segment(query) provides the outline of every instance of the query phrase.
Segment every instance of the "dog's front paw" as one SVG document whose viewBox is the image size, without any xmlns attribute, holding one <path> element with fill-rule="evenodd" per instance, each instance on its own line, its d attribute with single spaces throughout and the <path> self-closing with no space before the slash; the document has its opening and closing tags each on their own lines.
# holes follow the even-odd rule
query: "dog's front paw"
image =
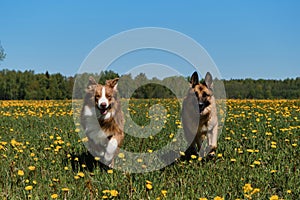
<svg viewBox="0 0 300 200">
<path fill-rule="evenodd" d="M 214 150 L 210 152 L 207 156 L 210 158 L 214 158 L 216 155 L 216 154 L 215 150 Z"/>
</svg>

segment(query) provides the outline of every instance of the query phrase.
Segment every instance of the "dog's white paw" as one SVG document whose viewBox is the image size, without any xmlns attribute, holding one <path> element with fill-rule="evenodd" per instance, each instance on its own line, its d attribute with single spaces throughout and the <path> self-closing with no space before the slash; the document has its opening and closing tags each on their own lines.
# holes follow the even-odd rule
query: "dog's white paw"
<svg viewBox="0 0 300 200">
<path fill-rule="evenodd" d="M 118 147 L 118 143 L 116 139 L 114 138 L 112 139 L 108 142 L 106 152 L 104 157 L 105 161 L 109 162 L 113 159 L 115 152 L 116 151 Z"/>
</svg>

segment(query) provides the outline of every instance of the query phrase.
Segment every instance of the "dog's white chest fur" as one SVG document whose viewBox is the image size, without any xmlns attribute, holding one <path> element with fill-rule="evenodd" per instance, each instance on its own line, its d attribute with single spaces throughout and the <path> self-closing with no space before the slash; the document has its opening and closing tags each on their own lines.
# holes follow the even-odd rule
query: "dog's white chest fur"
<svg viewBox="0 0 300 200">
<path fill-rule="evenodd" d="M 95 153 L 99 156 L 103 157 L 104 156 L 105 161 L 109 162 L 111 161 L 116 150 L 117 150 L 118 144 L 117 140 L 113 138 L 113 139 L 109 140 L 108 138 L 108 134 L 105 133 L 105 132 L 100 126 L 96 116 L 95 109 L 91 109 L 89 106 L 85 106 L 83 112 L 86 120 L 86 124 L 88 125 L 85 130 L 85 133 L 89 140 L 90 141 L 91 140 L 93 144 L 94 144 L 101 148 L 99 148 L 93 149 Z M 113 113 L 109 113 L 106 114 L 110 117 Z"/>
</svg>

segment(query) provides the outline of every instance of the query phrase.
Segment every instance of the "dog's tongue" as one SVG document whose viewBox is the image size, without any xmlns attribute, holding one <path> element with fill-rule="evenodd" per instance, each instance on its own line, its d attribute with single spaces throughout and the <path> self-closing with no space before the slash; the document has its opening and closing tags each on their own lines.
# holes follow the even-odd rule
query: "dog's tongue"
<svg viewBox="0 0 300 200">
<path fill-rule="evenodd" d="M 103 115 L 107 114 L 107 110 L 105 109 L 100 109 L 100 113 Z"/>
</svg>

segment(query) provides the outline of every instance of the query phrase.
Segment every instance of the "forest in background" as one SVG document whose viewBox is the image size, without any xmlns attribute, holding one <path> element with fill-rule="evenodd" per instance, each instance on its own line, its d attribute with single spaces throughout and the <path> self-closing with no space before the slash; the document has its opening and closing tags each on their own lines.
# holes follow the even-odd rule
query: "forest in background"
<svg viewBox="0 0 300 200">
<path fill-rule="evenodd" d="M 36 74 L 33 70 L 19 71 L 4 69 L 0 71 L 0 100 L 17 100 L 30 99 L 34 100 L 65 99 L 72 99 L 72 97 L 79 99 L 83 97 L 85 88 L 86 88 L 89 76 L 93 76 L 97 80 L 103 84 L 106 79 L 111 79 L 117 77 L 121 77 L 118 85 L 120 96 L 126 98 L 171 98 L 176 96 L 181 98 L 185 96 L 188 88 L 187 81 L 190 77 L 169 77 L 162 80 L 155 78 L 149 79 L 142 73 L 133 78 L 130 74 L 121 76 L 113 71 L 105 71 L 98 74 L 90 74 L 86 73 L 68 77 L 59 73 L 49 74 L 48 72 Z M 293 79 L 275 80 L 249 79 L 214 80 L 215 85 L 222 81 L 225 87 L 227 98 L 234 99 L 300 99 L 300 77 Z M 73 89 L 74 83 L 76 87 L 73 95 Z"/>
</svg>

